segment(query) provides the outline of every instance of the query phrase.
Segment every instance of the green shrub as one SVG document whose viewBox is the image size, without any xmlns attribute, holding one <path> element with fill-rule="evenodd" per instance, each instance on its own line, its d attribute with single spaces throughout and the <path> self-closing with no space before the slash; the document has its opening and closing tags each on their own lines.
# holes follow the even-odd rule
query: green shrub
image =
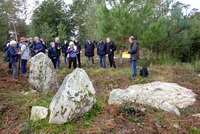
<svg viewBox="0 0 200 134">
<path fill-rule="evenodd" d="M 162 65 L 167 66 L 171 66 L 175 65 L 178 61 L 179 60 L 169 55 L 164 55 L 162 59 L 160 59 L 159 64 Z"/>
</svg>

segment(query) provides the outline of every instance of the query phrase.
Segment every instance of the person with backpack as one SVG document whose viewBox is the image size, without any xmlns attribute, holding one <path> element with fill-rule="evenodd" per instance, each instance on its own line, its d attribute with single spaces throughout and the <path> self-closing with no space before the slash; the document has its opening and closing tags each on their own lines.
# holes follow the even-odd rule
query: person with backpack
<svg viewBox="0 0 200 134">
<path fill-rule="evenodd" d="M 30 52 L 29 47 L 27 41 L 24 37 L 22 37 L 20 38 L 20 42 L 21 54 L 22 52 L 21 57 L 22 71 L 22 73 L 25 77 L 27 74 L 27 62 L 30 58 Z"/>
<path fill-rule="evenodd" d="M 69 45 L 67 53 L 69 54 L 69 59 L 70 57 L 69 62 L 69 69 L 71 69 L 71 65 L 73 62 L 73 66 L 75 70 L 77 67 L 77 60 L 76 62 L 77 55 L 78 51 L 79 52 L 77 48 L 74 43 L 74 42 L 71 41 Z"/>
<path fill-rule="evenodd" d="M 130 38 L 129 36 L 129 42 L 131 46 L 130 47 L 130 51 L 129 49 L 128 53 L 131 54 L 131 58 L 132 64 L 133 74 L 132 78 L 135 79 L 137 76 L 137 61 L 140 59 L 139 54 L 139 44 L 132 35 Z"/>
<path fill-rule="evenodd" d="M 62 45 L 60 42 L 60 41 L 59 37 L 56 37 L 55 39 L 55 43 L 54 41 L 57 52 L 57 66 L 60 70 L 61 68 L 61 61 L 60 57 L 61 53 Z"/>
<path fill-rule="evenodd" d="M 113 66 L 116 70 L 116 65 L 114 59 L 114 52 L 115 52 L 117 48 L 115 44 L 113 44 L 115 43 L 111 41 L 110 38 L 107 38 L 106 47 L 107 45 L 107 52 L 110 64 L 111 69 Z"/>
<path fill-rule="evenodd" d="M 78 60 L 78 67 L 81 68 L 81 57 L 80 59 L 81 55 L 81 51 L 82 49 L 81 44 L 80 44 L 78 39 L 76 38 L 74 41 L 74 43 L 78 50 L 77 58 Z"/>
<path fill-rule="evenodd" d="M 56 54 L 58 54 L 56 48 L 55 43 L 53 42 L 51 42 L 49 47 L 48 50 L 48 56 L 51 60 L 54 66 L 54 70 L 55 68 L 56 70 L 57 60 L 58 55 Z"/>
<path fill-rule="evenodd" d="M 97 54 L 99 55 L 100 61 L 100 68 L 106 68 L 106 52 L 107 48 L 105 43 L 103 42 L 102 38 L 100 38 L 98 43 L 97 44 Z"/>
<path fill-rule="evenodd" d="M 15 41 L 16 40 L 14 35 L 11 35 L 9 39 L 8 41 L 7 39 L 7 42 L 3 44 L 3 49 L 4 53 L 3 58 L 4 61 L 9 62 L 8 65 L 9 69 L 12 69 L 12 65 L 9 61 L 8 48 L 10 47 L 10 43 L 11 41 Z"/>
<path fill-rule="evenodd" d="M 68 61 L 68 56 L 67 58 L 68 53 L 67 52 L 69 45 L 67 41 L 68 40 L 65 40 L 63 45 L 62 46 L 62 54 L 64 58 L 64 64 L 66 65 Z"/>
<path fill-rule="evenodd" d="M 89 67 L 93 64 L 92 61 L 92 59 L 94 55 L 94 51 L 95 47 L 94 42 L 93 44 L 90 38 L 88 38 L 87 43 L 85 45 L 85 55 L 87 58 L 86 66 Z"/>
<path fill-rule="evenodd" d="M 34 42 L 30 47 L 31 52 L 33 55 L 31 56 L 34 56 L 39 53 L 43 51 L 43 47 L 38 37 L 34 37 Z"/>
<path fill-rule="evenodd" d="M 16 48 L 17 44 L 17 42 L 15 41 L 10 41 L 10 47 L 8 49 L 9 58 L 9 62 L 12 64 L 13 70 L 13 80 L 17 81 L 18 80 L 17 76 L 18 72 L 18 67 L 17 62 L 18 64 L 18 58 L 20 54 L 21 56 L 22 52 L 17 52 Z"/>
</svg>

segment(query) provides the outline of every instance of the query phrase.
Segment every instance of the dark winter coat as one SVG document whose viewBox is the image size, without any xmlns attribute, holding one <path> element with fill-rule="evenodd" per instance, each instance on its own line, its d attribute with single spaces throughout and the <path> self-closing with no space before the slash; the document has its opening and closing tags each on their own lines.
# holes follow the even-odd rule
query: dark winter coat
<svg viewBox="0 0 200 134">
<path fill-rule="evenodd" d="M 62 54 L 64 54 L 64 56 L 67 56 L 68 53 L 67 52 L 69 46 L 68 42 L 67 44 L 63 44 L 62 47 Z"/>
<path fill-rule="evenodd" d="M 57 51 L 57 55 L 60 56 L 61 54 L 61 52 L 62 46 L 60 42 L 56 43 L 55 41 L 55 46 Z"/>
<path fill-rule="evenodd" d="M 82 51 L 82 48 L 79 42 L 76 43 L 75 41 L 74 43 L 80 53 L 81 49 Z"/>
<path fill-rule="evenodd" d="M 102 43 L 98 42 L 97 47 L 97 54 L 101 56 L 105 56 L 106 54 L 107 48 L 105 43 L 103 41 Z"/>
<path fill-rule="evenodd" d="M 94 55 L 94 51 L 95 47 L 93 43 L 92 42 L 88 43 L 88 41 L 85 45 L 85 56 L 89 57 L 93 57 Z"/>
<path fill-rule="evenodd" d="M 38 43 L 34 42 L 35 43 L 31 44 L 29 48 L 30 48 L 31 52 L 33 55 L 33 56 L 43 51 L 43 47 L 41 43 L 42 42 L 36 42 Z M 38 52 L 36 53 L 33 51 L 38 50 Z"/>
<path fill-rule="evenodd" d="M 115 44 L 111 41 L 108 43 L 106 43 L 107 49 L 107 54 L 110 55 L 114 55 L 114 50 L 115 52 L 117 48 Z M 111 50 L 113 51 L 110 51 Z"/>
<path fill-rule="evenodd" d="M 47 48 L 47 46 L 45 42 L 44 44 L 41 40 L 40 43 L 41 43 L 43 48 L 42 52 L 45 53 Z"/>
<path fill-rule="evenodd" d="M 57 51 L 55 47 L 53 48 L 50 46 L 48 49 L 48 57 L 51 59 L 57 59 L 58 55 L 57 56 Z"/>
<path fill-rule="evenodd" d="M 130 51 L 127 52 L 130 54 L 131 54 L 131 60 L 139 60 L 140 59 L 139 54 L 139 43 L 136 41 L 134 41 L 131 45 Z"/>
<path fill-rule="evenodd" d="M 18 58 L 19 56 L 18 52 L 17 52 L 15 47 L 10 46 L 8 49 L 9 59 L 9 63 L 13 63 L 18 62 Z"/>
</svg>

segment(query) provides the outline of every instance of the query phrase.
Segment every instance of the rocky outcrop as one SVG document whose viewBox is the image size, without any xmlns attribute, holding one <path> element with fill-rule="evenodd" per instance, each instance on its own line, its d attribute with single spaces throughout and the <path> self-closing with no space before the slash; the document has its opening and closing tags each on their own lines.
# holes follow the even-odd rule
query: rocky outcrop
<svg viewBox="0 0 200 134">
<path fill-rule="evenodd" d="M 131 86 L 125 90 L 123 89 L 114 89 L 114 90 L 110 92 L 109 100 L 109 104 L 116 103 L 120 104 L 130 102 L 135 102 L 143 104 L 147 104 L 153 107 L 161 108 L 162 109 L 166 111 L 175 113 L 178 115 L 180 115 L 178 108 L 184 108 L 188 106 L 193 104 L 195 101 L 195 95 L 192 91 L 192 90 L 182 87 L 177 84 L 173 83 L 158 82 L 155 82 L 147 84 L 135 85 Z"/>
<path fill-rule="evenodd" d="M 39 106 L 33 106 L 31 111 L 31 115 L 30 119 L 34 121 L 41 119 L 43 119 L 47 118 L 48 114 L 48 108 L 43 107 Z"/>
</svg>

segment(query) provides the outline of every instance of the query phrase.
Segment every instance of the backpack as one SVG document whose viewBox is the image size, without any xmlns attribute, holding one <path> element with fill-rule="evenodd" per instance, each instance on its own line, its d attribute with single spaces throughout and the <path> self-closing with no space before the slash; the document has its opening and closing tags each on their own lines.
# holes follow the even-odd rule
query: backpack
<svg viewBox="0 0 200 134">
<path fill-rule="evenodd" d="M 9 62 L 9 54 L 8 50 L 4 52 L 3 57 L 3 61 L 8 62 Z"/>
<path fill-rule="evenodd" d="M 149 75 L 148 70 L 146 67 L 143 67 L 140 71 L 140 76 L 147 77 Z"/>
</svg>

